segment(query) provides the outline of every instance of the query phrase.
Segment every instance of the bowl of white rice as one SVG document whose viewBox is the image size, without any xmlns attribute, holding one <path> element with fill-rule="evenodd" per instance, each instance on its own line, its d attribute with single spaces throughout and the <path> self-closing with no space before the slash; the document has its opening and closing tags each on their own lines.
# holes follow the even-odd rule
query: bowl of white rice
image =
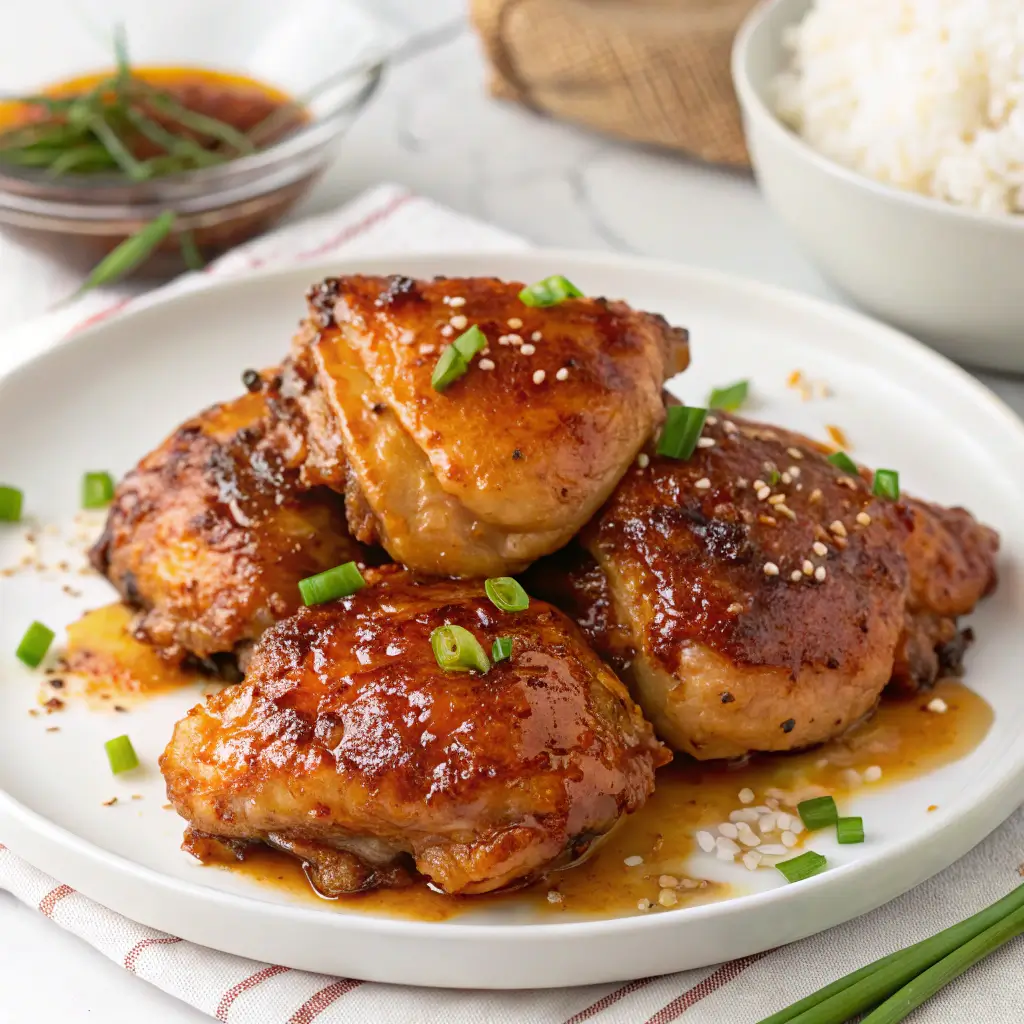
<svg viewBox="0 0 1024 1024">
<path fill-rule="evenodd" d="M 755 171 L 767 200 L 827 276 L 843 292 L 866 309 L 926 340 L 963 363 L 1024 372 L 1024 2 L 1020 0 L 775 0 L 757 7 L 738 34 L 733 52 L 733 72 Z"/>
</svg>

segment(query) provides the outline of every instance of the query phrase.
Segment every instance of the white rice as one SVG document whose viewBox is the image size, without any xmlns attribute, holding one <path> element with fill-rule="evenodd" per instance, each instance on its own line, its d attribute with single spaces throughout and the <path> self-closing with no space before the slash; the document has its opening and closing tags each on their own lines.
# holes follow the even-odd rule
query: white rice
<svg viewBox="0 0 1024 1024">
<path fill-rule="evenodd" d="M 789 31 L 790 67 L 776 79 L 776 99 L 779 115 L 820 153 L 880 181 L 990 213 L 1024 213 L 1024 2 L 1020 0 L 815 0 L 803 22 Z"/>
</svg>

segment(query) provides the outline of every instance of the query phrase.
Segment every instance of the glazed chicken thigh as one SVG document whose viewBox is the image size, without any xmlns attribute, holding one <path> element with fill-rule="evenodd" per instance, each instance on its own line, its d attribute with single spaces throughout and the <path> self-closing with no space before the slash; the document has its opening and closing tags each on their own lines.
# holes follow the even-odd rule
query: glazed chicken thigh
<svg viewBox="0 0 1024 1024">
<path fill-rule="evenodd" d="M 240 644 L 257 638 L 267 626 L 295 610 L 299 603 L 298 580 L 346 561 L 362 559 L 367 552 L 348 534 L 342 499 L 326 488 L 301 494 L 298 479 L 305 446 L 287 402 L 276 392 L 276 374 L 252 380 L 254 390 L 232 401 L 211 407 L 184 424 L 141 462 L 118 486 L 103 534 L 92 551 L 92 562 L 113 584 L 127 603 L 143 610 L 135 625 L 136 635 L 176 659 L 187 653 L 202 658 L 233 651 Z"/>
<path fill-rule="evenodd" d="M 529 308 L 518 299 L 522 284 L 482 278 L 415 281 L 407 278 L 353 277 L 329 279 L 310 293 L 310 319 L 295 343 L 294 362 L 305 385 L 298 398 L 310 427 L 306 480 L 345 490 L 352 533 L 366 543 L 379 542 L 395 560 L 421 572 L 466 577 L 492 576 L 520 570 L 535 559 L 564 545 L 606 499 L 628 465 L 663 420 L 662 381 L 686 365 L 686 332 L 670 328 L 664 320 L 603 299 L 573 298 L 551 308 Z M 468 371 L 439 392 L 432 385 L 432 374 L 445 346 L 472 325 L 482 331 L 488 346 L 470 361 Z"/>
<path fill-rule="evenodd" d="M 382 570 L 379 582 L 339 601 L 306 609 L 268 629 L 256 646 L 244 683 L 213 695 L 179 722 L 161 762 L 170 801 L 190 825 L 185 848 L 208 856 L 211 837 L 229 844 L 266 843 L 303 858 L 315 886 L 325 895 L 406 883 L 415 871 L 446 893 L 476 894 L 522 884 L 583 857 L 622 817 L 640 807 L 654 788 L 654 769 L 669 758 L 619 681 L 585 644 L 577 629 L 563 614 L 537 600 L 517 614 L 498 610 L 485 596 L 481 583 L 419 582 L 406 572 Z M 441 670 L 431 647 L 431 631 L 448 623 L 470 630 L 488 653 L 497 637 L 511 637 L 513 654 L 484 673 Z"/>
<path fill-rule="evenodd" d="M 918 502 L 890 502 L 874 496 L 866 479 L 845 474 L 826 460 L 827 450 L 799 434 L 722 416 L 710 417 L 703 436 L 713 442 L 682 461 L 650 455 L 647 465 L 634 464 L 606 506 L 582 532 L 580 546 L 535 569 L 537 589 L 573 614 L 598 650 L 620 669 L 662 740 L 699 759 L 738 757 L 753 752 L 804 748 L 842 733 L 872 710 L 891 678 L 917 685 L 932 683 L 940 668 L 953 669 L 961 651 L 955 621 L 993 587 L 997 536 L 962 510 L 941 509 Z"/>
</svg>

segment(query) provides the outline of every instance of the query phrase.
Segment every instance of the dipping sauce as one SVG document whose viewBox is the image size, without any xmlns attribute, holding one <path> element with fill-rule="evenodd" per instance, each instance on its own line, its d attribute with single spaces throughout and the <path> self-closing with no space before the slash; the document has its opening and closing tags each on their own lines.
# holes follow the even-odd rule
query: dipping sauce
<svg viewBox="0 0 1024 1024">
<path fill-rule="evenodd" d="M 506 894 L 460 898 L 434 893 L 421 883 L 405 889 L 379 890 L 326 902 L 314 893 L 295 858 L 267 849 L 256 849 L 242 863 L 211 865 L 287 891 L 293 898 L 317 904 L 428 921 L 440 921 L 480 907 L 520 906 L 527 912 L 590 916 L 622 916 L 678 909 L 739 894 L 733 887 L 687 876 L 683 865 L 694 851 L 695 835 L 701 829 L 713 830 L 742 804 L 737 794 L 749 788 L 754 795 L 753 807 L 775 799 L 784 812 L 794 812 L 797 801 L 831 793 L 840 802 L 860 787 L 871 789 L 916 777 L 968 755 L 985 737 L 994 718 L 990 704 L 961 683 L 945 680 L 929 693 L 910 699 L 886 699 L 874 716 L 841 739 L 796 755 L 760 755 L 742 766 L 697 762 L 680 757 L 658 773 L 655 793 L 645 806 L 621 825 L 584 864 L 553 875 L 528 889 Z M 927 710 L 927 703 L 938 696 L 949 709 L 943 714 Z M 672 896 L 663 896 L 662 875 L 679 884 L 669 886 Z M 798 855 L 809 834 L 804 831 L 790 854 Z M 868 782 L 876 773 L 867 769 L 881 769 L 881 778 Z M 778 837 L 763 837 L 766 843 L 778 844 Z"/>
</svg>

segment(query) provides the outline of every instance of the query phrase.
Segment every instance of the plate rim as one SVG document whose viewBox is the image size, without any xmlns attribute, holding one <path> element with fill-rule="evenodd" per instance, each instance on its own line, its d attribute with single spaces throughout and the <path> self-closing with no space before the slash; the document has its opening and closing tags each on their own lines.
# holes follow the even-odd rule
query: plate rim
<svg viewBox="0 0 1024 1024">
<path fill-rule="evenodd" d="M 326 273 L 363 272 L 389 273 L 383 265 L 401 266 L 415 262 L 441 266 L 450 261 L 486 263 L 499 260 L 586 265 L 611 271 L 648 271 L 751 296 L 797 313 L 876 335 L 909 359 L 916 359 L 998 418 L 1024 451 L 1024 424 L 1002 399 L 960 366 L 905 333 L 850 308 L 784 288 L 736 275 L 668 260 L 617 253 L 540 248 L 521 250 L 462 250 L 371 253 L 290 263 L 216 278 L 203 286 L 148 293 L 113 315 L 72 332 L 0 373 L 0 396 L 23 375 L 72 346 L 87 345 L 111 329 L 165 306 L 181 305 L 219 293 L 246 290 L 264 280 L 308 272 L 312 281 Z M 92 843 L 28 807 L 0 787 L 0 820 L 6 815 L 44 841 L 55 844 L 100 868 L 125 872 L 171 896 L 180 896 L 291 921 L 304 920 L 345 932 L 400 936 L 406 939 L 543 942 L 612 934 L 631 937 L 700 923 L 704 918 L 734 915 L 796 899 L 793 887 L 784 886 L 681 909 L 670 914 L 540 922 L 475 923 L 457 918 L 434 923 L 370 913 L 330 913 L 289 903 L 275 903 L 167 875 Z M 983 793 L 966 806 L 961 803 L 940 807 L 915 834 L 888 844 L 884 850 L 805 880 L 798 889 L 804 901 L 815 901 L 843 882 L 878 869 L 883 860 L 907 855 L 949 834 L 968 820 L 977 828 L 968 847 L 924 876 L 944 870 L 1008 818 L 1017 804 L 1005 800 L 1008 793 L 1024 782 L 1024 744 L 1004 772 L 992 776 Z M 872 903 L 875 907 L 909 890 L 905 889 Z M 811 935 L 838 922 L 813 927 Z"/>
</svg>

